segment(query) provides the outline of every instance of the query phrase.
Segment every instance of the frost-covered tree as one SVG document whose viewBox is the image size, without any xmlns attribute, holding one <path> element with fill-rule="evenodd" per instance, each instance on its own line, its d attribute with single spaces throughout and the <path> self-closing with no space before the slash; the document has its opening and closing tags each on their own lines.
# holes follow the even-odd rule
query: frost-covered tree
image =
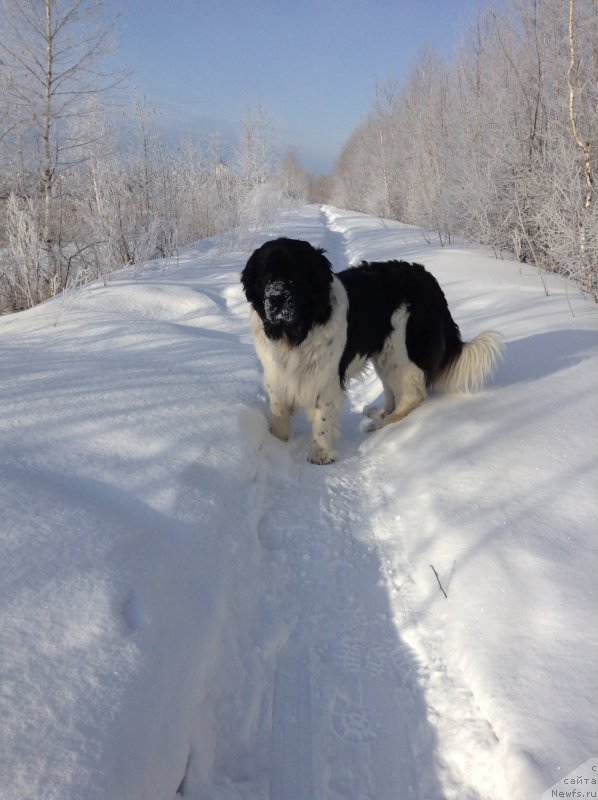
<svg viewBox="0 0 598 800">
<path fill-rule="evenodd" d="M 272 120 L 261 104 L 252 107 L 248 106 L 241 121 L 239 137 L 236 154 L 236 164 L 238 172 L 243 182 L 250 188 L 265 184 L 272 171 L 273 164 L 274 126 Z"/>
<path fill-rule="evenodd" d="M 396 91 L 389 113 L 383 113 L 377 96 L 368 117 L 349 138 L 338 161 L 332 180 L 334 202 L 372 213 L 385 214 L 438 231 L 443 241 L 457 232 L 500 251 L 512 251 L 518 258 L 578 279 L 587 290 L 598 296 L 598 213 L 595 189 L 598 149 L 598 12 L 595 0 L 510 0 L 491 5 L 468 26 L 454 60 L 442 63 L 431 51 L 423 51 L 404 84 Z"/>
<path fill-rule="evenodd" d="M 77 124 L 88 111 L 90 100 L 106 93 L 122 79 L 122 74 L 111 74 L 102 68 L 113 45 L 113 27 L 107 21 L 103 0 L 42 0 L 34 3 L 27 0 L 3 0 L 2 26 L 0 30 L 0 54 L 2 73 L 0 104 L 5 147 L 12 143 L 13 170 L 20 174 L 20 186 L 31 202 L 26 213 L 35 213 L 44 255 L 43 271 L 36 280 L 41 299 L 61 289 L 64 284 L 67 261 L 64 251 L 64 223 L 68 213 L 61 184 L 67 173 L 87 157 L 87 149 L 96 136 L 90 131 L 91 138 L 82 138 Z"/>
<path fill-rule="evenodd" d="M 302 166 L 299 161 L 296 153 L 293 148 L 289 148 L 285 153 L 276 172 L 276 178 L 283 192 L 290 200 L 299 201 L 305 201 L 309 191 L 310 175 Z"/>
<path fill-rule="evenodd" d="M 274 174 L 275 154 L 275 127 L 273 121 L 260 103 L 252 107 L 248 107 L 241 122 L 240 130 L 235 157 L 235 169 L 239 182 L 236 194 L 238 202 L 238 223 L 244 227 L 250 227 L 263 224 L 272 219 L 284 202 L 285 198 L 283 189 L 276 180 L 271 180 Z"/>
<path fill-rule="evenodd" d="M 134 263 L 139 270 L 149 259 L 174 256 L 180 247 L 202 238 L 265 222 L 289 202 L 289 195 L 298 193 L 299 172 L 295 173 L 293 191 L 277 172 L 273 126 L 263 108 L 249 109 L 240 125 L 237 151 L 231 153 L 216 133 L 202 141 L 188 139 L 167 147 L 158 133 L 157 115 L 142 98 L 136 98 L 132 112 L 115 117 L 110 101 L 111 91 L 123 76 L 111 74 L 102 67 L 112 45 L 112 27 L 106 23 L 108 9 L 101 0 L 2 0 L 0 43 L 0 313 L 26 308 L 62 290 Z"/>
</svg>

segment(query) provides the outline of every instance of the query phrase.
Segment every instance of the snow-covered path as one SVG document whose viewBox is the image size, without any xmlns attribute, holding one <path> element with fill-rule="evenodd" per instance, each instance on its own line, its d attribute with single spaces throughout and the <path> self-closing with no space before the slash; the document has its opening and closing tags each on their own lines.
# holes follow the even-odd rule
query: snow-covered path
<svg viewBox="0 0 598 800">
<path fill-rule="evenodd" d="M 596 656 L 595 531 L 597 518 L 595 449 L 598 330 L 596 307 L 549 275 L 550 297 L 535 274 L 462 245 L 444 249 L 427 243 L 418 229 L 329 208 L 305 207 L 265 231 L 234 241 L 206 240 L 182 254 L 177 264 L 158 262 L 28 312 L 0 319 L 0 502 L 6 511 L 0 531 L 0 650 L 2 660 L 0 766 L 5 800 L 267 800 L 530 800 L 598 750 L 590 709 L 595 699 L 592 664 Z M 343 413 L 337 463 L 321 468 L 307 462 L 308 426 L 302 417 L 289 444 L 274 440 L 267 431 L 266 406 L 238 274 L 254 246 L 275 235 L 295 236 L 324 247 L 337 269 L 364 259 L 406 258 L 422 261 L 438 276 L 466 339 L 489 327 L 504 332 L 508 354 L 493 384 L 474 398 L 433 397 L 404 422 L 368 436 L 360 431 L 361 408 L 380 394 L 373 374 L 353 386 Z M 440 594 L 432 564 L 449 596 Z"/>
<path fill-rule="evenodd" d="M 426 706 L 418 684 L 416 665 L 394 626 L 381 571 L 380 558 L 372 540 L 371 511 L 359 473 L 356 453 L 331 475 L 322 474 L 305 461 L 307 435 L 289 448 L 269 438 L 261 417 L 254 425 L 261 432 L 258 458 L 262 461 L 262 513 L 256 520 L 256 533 L 263 547 L 268 575 L 261 618 L 276 617 L 279 633 L 273 648 L 269 627 L 256 632 L 256 645 L 268 678 L 262 683 L 263 695 L 258 706 L 265 719 L 255 720 L 265 737 L 264 766 L 270 785 L 264 796 L 286 800 L 313 797 L 394 797 L 398 790 L 403 798 L 435 797 L 434 735 L 426 719 Z M 255 675 L 249 680 L 254 690 L 261 682 Z M 263 662 L 265 653 L 271 654 L 266 666 Z"/>
</svg>

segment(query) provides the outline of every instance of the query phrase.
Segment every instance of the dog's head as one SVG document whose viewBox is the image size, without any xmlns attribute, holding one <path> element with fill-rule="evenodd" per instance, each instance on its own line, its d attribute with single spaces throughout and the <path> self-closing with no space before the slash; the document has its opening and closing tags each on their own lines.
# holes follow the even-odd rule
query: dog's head
<svg viewBox="0 0 598 800">
<path fill-rule="evenodd" d="M 291 344 L 298 345 L 303 341 L 313 326 L 327 322 L 331 312 L 330 289 L 332 281 L 332 266 L 321 250 L 315 248 L 307 242 L 288 238 L 280 238 L 266 243 L 254 251 L 241 275 L 241 281 L 247 298 L 263 322 L 265 334 L 272 339 L 279 339 L 284 336 Z"/>
</svg>

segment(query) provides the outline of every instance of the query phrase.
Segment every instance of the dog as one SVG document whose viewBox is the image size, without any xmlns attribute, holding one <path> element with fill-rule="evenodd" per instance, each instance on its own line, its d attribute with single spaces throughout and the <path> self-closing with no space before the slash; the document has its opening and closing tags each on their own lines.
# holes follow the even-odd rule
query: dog
<svg viewBox="0 0 598 800">
<path fill-rule="evenodd" d="M 384 387 L 383 407 L 366 412 L 371 419 L 366 430 L 375 430 L 403 419 L 423 402 L 432 386 L 448 392 L 467 393 L 478 391 L 493 372 L 502 352 L 501 336 L 492 332 L 485 332 L 464 344 L 439 283 L 421 264 L 398 261 L 366 263 L 335 273 L 324 252 L 307 242 L 283 237 L 265 243 L 253 252 L 240 276 L 244 293 L 251 306 L 250 320 L 256 351 L 263 368 L 265 388 L 270 402 L 272 434 L 283 441 L 290 437 L 292 417 L 300 407 L 305 408 L 312 427 L 309 460 L 316 464 L 331 464 L 335 458 L 333 443 L 339 431 L 339 420 L 348 383 L 371 362 Z"/>
</svg>

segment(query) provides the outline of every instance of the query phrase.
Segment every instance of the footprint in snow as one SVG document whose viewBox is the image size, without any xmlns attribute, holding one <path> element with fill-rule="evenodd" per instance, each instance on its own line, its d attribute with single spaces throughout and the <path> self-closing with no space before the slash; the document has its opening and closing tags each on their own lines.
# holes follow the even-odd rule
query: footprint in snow
<svg viewBox="0 0 598 800">
<path fill-rule="evenodd" d="M 351 703 L 347 698 L 337 694 L 334 700 L 332 708 L 332 726 L 335 732 L 344 740 L 351 743 L 365 743 L 373 741 L 378 737 L 380 725 L 374 722 L 370 713 L 365 709 Z"/>
<path fill-rule="evenodd" d="M 130 633 L 134 633 L 138 630 L 143 627 L 145 619 L 145 612 L 142 601 L 136 592 L 132 591 L 126 598 L 123 603 L 121 613 L 124 620 Z"/>
</svg>

